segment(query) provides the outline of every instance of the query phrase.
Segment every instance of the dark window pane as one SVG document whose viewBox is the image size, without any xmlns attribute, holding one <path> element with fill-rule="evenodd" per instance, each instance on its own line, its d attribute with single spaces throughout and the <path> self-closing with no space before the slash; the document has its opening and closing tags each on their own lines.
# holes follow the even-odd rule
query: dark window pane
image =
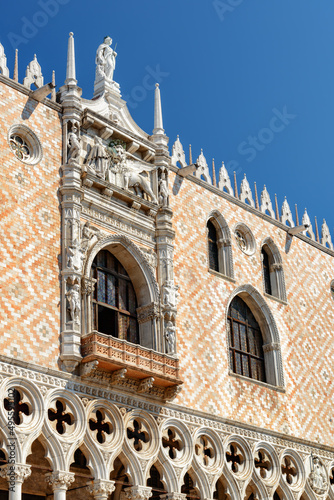
<svg viewBox="0 0 334 500">
<path fill-rule="evenodd" d="M 119 326 L 119 338 L 121 339 L 128 340 L 128 332 L 130 320 L 130 317 L 122 314 L 119 314 L 119 318 L 118 322 Z"/>
<path fill-rule="evenodd" d="M 128 341 L 133 343 L 137 343 L 139 342 L 138 329 L 138 324 L 136 319 L 131 317 L 130 316 L 130 320 L 128 332 Z"/>
<path fill-rule="evenodd" d="M 99 270 L 97 272 L 97 300 L 100 302 L 106 303 L 106 295 L 105 284 L 106 276 L 104 272 Z"/>
<path fill-rule="evenodd" d="M 209 268 L 213 270 L 218 272 L 219 270 L 218 255 L 217 234 L 216 229 L 212 222 L 208 220 L 207 226 L 208 230 L 208 234 L 209 256 Z"/>
<path fill-rule="evenodd" d="M 136 314 L 136 307 L 137 309 L 136 298 L 135 293 L 133 287 L 131 283 L 129 283 L 128 286 L 128 290 L 129 308 L 129 312 L 132 314 Z"/>
<path fill-rule="evenodd" d="M 108 274 L 107 277 L 107 295 L 108 295 L 107 299 L 107 303 L 112 306 L 116 307 L 116 279 L 114 275 Z"/>
<path fill-rule="evenodd" d="M 119 308 L 123 310 L 127 310 L 127 283 L 125 280 L 119 279 Z"/>
<path fill-rule="evenodd" d="M 236 352 L 235 354 L 236 368 L 236 373 L 242 375 L 242 369 L 241 356 L 240 354 Z"/>
<path fill-rule="evenodd" d="M 249 357 L 244 355 L 242 355 L 242 365 L 243 375 L 249 377 L 250 377 L 249 364 Z"/>
<path fill-rule="evenodd" d="M 233 344 L 235 348 L 240 349 L 239 329 L 239 325 L 237 322 L 233 321 Z"/>
<path fill-rule="evenodd" d="M 247 352 L 248 351 L 246 333 L 246 326 L 242 324 L 240 324 L 240 349 L 245 352 Z"/>
<path fill-rule="evenodd" d="M 109 308 L 99 305 L 98 308 L 98 331 L 105 334 L 115 336 L 113 337 L 118 337 L 117 326 L 115 315 L 116 315 L 115 311 Z"/>
<path fill-rule="evenodd" d="M 262 248 L 262 259 L 264 278 L 265 292 L 268 294 L 272 295 L 272 290 L 270 278 L 270 273 L 269 256 L 267 252 L 266 252 L 264 248 Z"/>
</svg>

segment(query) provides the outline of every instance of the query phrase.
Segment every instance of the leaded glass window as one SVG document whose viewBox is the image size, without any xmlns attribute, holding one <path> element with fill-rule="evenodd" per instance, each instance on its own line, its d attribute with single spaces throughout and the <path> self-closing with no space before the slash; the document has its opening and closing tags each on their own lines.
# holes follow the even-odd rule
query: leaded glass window
<svg viewBox="0 0 334 500">
<path fill-rule="evenodd" d="M 230 366 L 233 372 L 247 377 L 265 382 L 264 356 L 263 351 L 263 341 L 260 328 L 251 311 L 245 302 L 239 297 L 235 297 L 230 305 L 228 313 L 228 332 L 230 343 L 230 349 L 229 353 L 230 361 Z"/>
<path fill-rule="evenodd" d="M 207 224 L 208 234 L 209 257 L 209 269 L 219 272 L 218 248 L 217 239 L 217 232 L 215 227 L 213 223 L 209 220 Z"/>
<path fill-rule="evenodd" d="M 134 343 L 139 343 L 137 315 L 136 316 L 137 303 L 135 291 L 128 275 L 121 263 L 108 250 L 102 250 L 97 255 L 94 260 L 92 267 L 92 275 L 97 281 L 95 288 L 93 300 L 93 319 L 94 329 L 100 332 Z"/>
</svg>

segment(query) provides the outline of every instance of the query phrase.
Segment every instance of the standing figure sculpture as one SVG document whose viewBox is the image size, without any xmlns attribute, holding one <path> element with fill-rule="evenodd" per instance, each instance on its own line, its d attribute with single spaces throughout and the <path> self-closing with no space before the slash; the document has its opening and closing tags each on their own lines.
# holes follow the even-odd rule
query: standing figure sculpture
<svg viewBox="0 0 334 500">
<path fill-rule="evenodd" d="M 161 174 L 161 178 L 158 185 L 159 185 L 159 195 L 158 199 L 159 201 L 159 205 L 163 207 L 167 207 L 168 205 L 168 190 L 166 176 L 164 170 Z"/>
<path fill-rule="evenodd" d="M 80 138 L 79 138 L 77 134 L 78 130 L 76 126 L 74 125 L 71 132 L 69 133 L 68 138 L 68 145 L 69 149 L 68 154 L 68 163 L 78 162 L 80 158 L 81 148 Z"/>
<path fill-rule="evenodd" d="M 108 36 L 106 36 L 103 43 L 98 47 L 96 54 L 96 80 L 103 78 L 109 81 L 113 81 L 113 73 L 115 69 L 117 53 L 111 48 L 112 39 Z"/>
<path fill-rule="evenodd" d="M 106 149 L 103 144 L 101 137 L 95 136 L 94 139 L 94 145 L 90 151 L 87 157 L 86 161 L 89 169 L 99 177 L 105 179 L 108 166 L 110 159 L 110 157 Z"/>
<path fill-rule="evenodd" d="M 79 284 L 74 284 L 68 291 L 66 294 L 69 306 L 68 309 L 70 314 L 71 320 L 75 322 L 75 323 L 79 323 L 80 313 L 81 308 L 80 303 L 80 288 Z"/>
</svg>

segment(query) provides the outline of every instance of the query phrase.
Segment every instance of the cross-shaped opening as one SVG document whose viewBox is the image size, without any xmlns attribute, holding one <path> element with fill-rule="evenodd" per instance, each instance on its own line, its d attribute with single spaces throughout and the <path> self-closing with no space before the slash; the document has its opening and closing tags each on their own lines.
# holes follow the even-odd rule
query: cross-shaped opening
<svg viewBox="0 0 334 500">
<path fill-rule="evenodd" d="M 94 419 L 90 419 L 89 422 L 89 426 L 92 431 L 98 430 L 97 431 L 96 438 L 99 443 L 104 443 L 106 438 L 104 434 L 111 434 L 112 430 L 112 425 L 108 422 L 104 422 L 105 418 L 100 410 L 96 410 L 96 420 Z"/>
<path fill-rule="evenodd" d="M 259 451 L 258 454 L 258 459 L 254 458 L 255 466 L 255 467 L 261 469 L 259 470 L 260 476 L 265 479 L 267 475 L 271 468 L 271 464 L 265 452 L 263 451 Z"/>
<path fill-rule="evenodd" d="M 9 397 L 4 400 L 4 405 L 5 409 L 9 412 L 13 412 L 13 420 L 16 425 L 20 425 L 22 422 L 22 414 L 29 415 L 30 413 L 29 407 L 27 403 L 22 403 L 23 398 L 19 391 L 15 389 L 11 389 L 10 391 Z"/>
<path fill-rule="evenodd" d="M 239 466 L 243 464 L 244 460 L 242 454 L 238 453 L 238 449 L 236 445 L 230 444 L 229 451 L 226 452 L 226 458 L 227 462 L 231 462 L 231 470 L 236 474 L 239 470 Z"/>
<path fill-rule="evenodd" d="M 210 459 L 214 458 L 214 451 L 207 438 L 203 436 L 201 436 L 198 440 L 196 445 L 195 446 L 195 450 L 196 454 L 202 458 L 204 465 L 208 466 Z"/>
<path fill-rule="evenodd" d="M 286 480 L 289 485 L 291 485 L 293 483 L 293 479 L 296 475 L 297 477 L 297 471 L 292 462 L 288 457 L 286 457 L 284 458 L 284 462 L 282 465 L 282 474 L 286 476 Z"/>
<path fill-rule="evenodd" d="M 49 409 L 48 412 L 48 417 L 51 422 L 56 421 L 56 429 L 59 434 L 63 434 L 66 432 L 66 428 L 65 424 L 72 425 L 73 425 L 73 416 L 70 414 L 65 412 L 66 406 L 60 400 L 56 400 L 56 406 L 57 412 L 53 409 Z"/>
<path fill-rule="evenodd" d="M 141 423 L 134 419 L 133 424 L 133 428 L 129 427 L 128 429 L 127 427 L 127 436 L 129 440 L 134 439 L 133 444 L 136 451 L 141 451 L 143 446 L 142 442 L 143 443 L 147 443 L 149 441 L 149 437 L 147 432 L 143 431 L 141 431 L 141 427 L 142 427 Z"/>
<path fill-rule="evenodd" d="M 174 430 L 170 429 L 167 430 L 168 438 L 162 436 L 162 441 L 164 449 L 165 448 L 169 447 L 169 449 L 168 453 L 170 457 L 170 458 L 175 459 L 177 455 L 177 453 L 176 452 L 181 450 L 182 446 L 181 442 L 177 439 L 176 438 L 176 434 Z"/>
</svg>

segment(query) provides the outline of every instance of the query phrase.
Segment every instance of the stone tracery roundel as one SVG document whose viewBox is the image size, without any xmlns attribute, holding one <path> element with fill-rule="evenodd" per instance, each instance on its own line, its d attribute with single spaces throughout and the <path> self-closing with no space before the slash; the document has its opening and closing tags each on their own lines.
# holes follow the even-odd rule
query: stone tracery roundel
<svg viewBox="0 0 334 500">
<path fill-rule="evenodd" d="M 306 473 L 304 464 L 302 459 L 296 451 L 292 449 L 285 449 L 280 458 L 280 462 L 281 472 L 283 479 L 289 487 L 294 491 L 298 491 L 302 489 L 305 485 L 306 479 Z"/>
<path fill-rule="evenodd" d="M 0 406 L 0 415 L 2 422 L 2 428 L 8 428 L 9 432 L 15 428 L 15 432 L 29 433 L 41 427 L 43 422 L 43 418 L 44 402 L 39 390 L 32 382 L 19 378 L 10 378 L 4 380 L 1 385 L 0 392 L 2 398 L 2 402 Z"/>
<path fill-rule="evenodd" d="M 177 467 L 182 467 L 191 461 L 193 452 L 192 437 L 187 427 L 183 423 L 176 419 L 171 418 L 163 422 L 160 428 L 161 438 L 161 449 L 164 455 Z"/>
<path fill-rule="evenodd" d="M 103 449 L 109 449 L 118 450 L 122 445 L 124 437 L 124 426 L 121 414 L 117 407 L 106 401 L 93 400 L 88 404 L 86 409 L 88 422 L 88 433 L 95 444 Z"/>
<path fill-rule="evenodd" d="M 36 165 L 42 158 L 43 153 L 42 148 L 40 141 L 34 132 L 30 128 L 25 125 L 21 124 L 15 124 L 10 127 L 8 134 L 8 141 L 10 148 L 15 157 L 24 163 L 31 165 Z"/>
<path fill-rule="evenodd" d="M 160 441 L 159 438 L 159 431 L 156 423 L 153 417 L 145 412 L 138 410 L 134 410 L 125 415 L 124 423 L 125 429 L 125 439 L 131 451 L 141 456 L 142 458 L 147 459 L 154 456 L 158 453 Z"/>
<path fill-rule="evenodd" d="M 223 447 L 220 439 L 216 432 L 209 428 L 201 428 L 197 431 L 196 431 L 193 438 L 194 442 L 194 452 L 197 462 L 207 471 L 212 473 L 216 473 L 221 469 L 223 462 L 224 455 L 223 454 Z"/>
<path fill-rule="evenodd" d="M 86 430 L 86 414 L 80 399 L 73 393 L 59 389 L 56 389 L 47 395 L 45 407 L 45 417 L 44 421 L 48 433 L 55 434 L 59 440 L 70 442 L 82 438 Z"/>
<path fill-rule="evenodd" d="M 273 486 L 278 480 L 280 473 L 280 465 L 278 457 L 275 450 L 271 445 L 266 442 L 260 442 L 255 446 L 254 453 L 254 468 L 256 472 L 261 479 L 265 484 L 269 486 Z"/>
<path fill-rule="evenodd" d="M 223 443 L 225 452 L 225 459 L 228 469 L 239 479 L 243 480 L 247 479 L 250 475 L 253 469 L 253 459 L 251 450 L 248 444 L 242 437 L 235 435 L 231 435 L 226 438 Z"/>
</svg>

